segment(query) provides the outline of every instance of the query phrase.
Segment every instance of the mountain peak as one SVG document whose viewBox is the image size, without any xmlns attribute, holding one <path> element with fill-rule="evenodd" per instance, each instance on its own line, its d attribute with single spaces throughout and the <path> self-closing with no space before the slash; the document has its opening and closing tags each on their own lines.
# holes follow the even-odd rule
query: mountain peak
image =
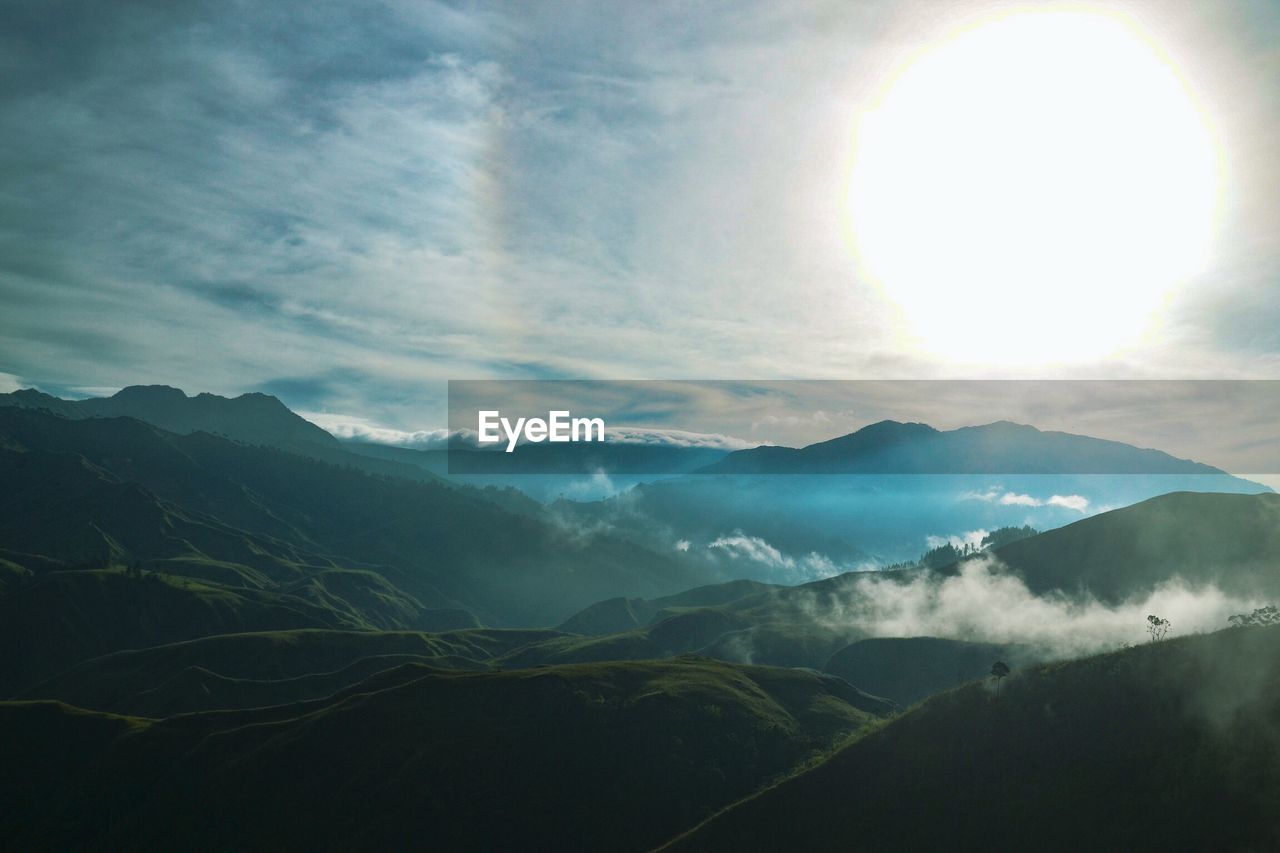
<svg viewBox="0 0 1280 853">
<path fill-rule="evenodd" d="M 958 430 L 978 430 L 990 432 L 1011 433 L 1039 433 L 1043 431 L 1034 426 L 1003 419 L 982 425 L 963 427 Z"/>
<path fill-rule="evenodd" d="M 816 448 L 823 448 L 864 451 L 910 441 L 925 439 L 938 434 L 938 430 L 927 424 L 916 422 L 902 422 L 886 419 L 865 426 L 851 433 L 832 439 L 807 446 L 805 450 Z"/>
<path fill-rule="evenodd" d="M 1041 429 L 1007 420 L 941 431 L 925 423 L 881 420 L 852 433 L 781 454 L 764 452 L 760 449 L 738 451 L 703 470 L 716 473 L 998 474 L 1226 474 L 1220 469 L 1113 441 Z"/>
<path fill-rule="evenodd" d="M 36 401 L 57 400 L 61 401 L 57 398 L 33 388 L 23 388 L 12 392 L 8 395 L 18 400 L 27 401 Z"/>
<path fill-rule="evenodd" d="M 236 401 L 243 401 L 247 403 L 266 404 L 283 408 L 288 408 L 279 398 L 272 395 L 260 392 L 247 392 L 233 399 Z M 207 396 L 214 397 L 217 395 L 203 394 L 199 396 Z"/>
<path fill-rule="evenodd" d="M 126 386 L 114 394 L 109 399 L 121 402 L 161 402 L 184 401 L 188 398 L 183 390 L 171 386 L 159 385 L 138 385 Z"/>
<path fill-rule="evenodd" d="M 852 435 L 866 434 L 871 435 L 916 435 L 938 432 L 935 428 L 927 424 L 919 422 L 902 422 L 890 419 L 885 419 L 865 426 L 855 431 Z"/>
<path fill-rule="evenodd" d="M 131 417 L 175 433 L 209 432 L 244 442 L 266 445 L 310 453 L 331 451 L 337 448 L 337 441 L 329 433 L 300 417 L 275 396 L 254 392 L 231 398 L 205 392 L 190 397 L 181 389 L 165 385 L 130 385 L 110 396 L 73 401 L 64 400 L 33 390 L 0 395 L 0 404 L 47 410 L 63 417 L 78 419 L 88 417 Z"/>
</svg>

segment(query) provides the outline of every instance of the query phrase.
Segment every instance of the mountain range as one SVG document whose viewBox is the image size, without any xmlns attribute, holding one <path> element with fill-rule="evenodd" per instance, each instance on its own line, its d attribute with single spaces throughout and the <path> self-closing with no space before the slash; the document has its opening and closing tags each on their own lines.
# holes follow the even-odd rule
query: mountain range
<svg viewBox="0 0 1280 853">
<path fill-rule="evenodd" d="M 1133 607 L 1168 585 L 1221 602 L 1280 602 L 1280 496 L 1195 462 L 1007 425 L 981 427 L 959 439 L 918 425 L 878 425 L 834 442 L 847 460 L 898 457 L 924 469 L 941 442 L 967 441 L 994 462 L 1000 433 L 1010 432 L 1013 463 L 1033 443 L 1136 461 L 1148 473 L 892 474 L 687 474 L 598 501 L 536 501 L 513 489 L 477 488 L 431 474 L 403 454 L 359 455 L 262 394 L 229 399 L 144 387 L 96 401 L 65 402 L 30 391 L 4 396 L 0 419 L 0 721 L 22 737 L 0 739 L 0 829 L 11 846 L 26 848 L 386 849 L 427 843 L 447 849 L 804 849 L 1177 848 L 1268 849 L 1276 844 L 1280 628 L 1248 627 L 1125 648 L 1089 636 L 1062 643 L 983 633 L 984 615 L 1007 599 L 976 599 L 970 626 L 867 620 L 868 603 L 986 582 L 1022 593 L 1041 622 L 1098 607 L 1143 641 L 1145 610 L 1127 626 Z M 916 550 L 899 566 L 875 565 L 879 528 Z M 979 521 L 985 536 L 926 550 L 930 531 L 966 530 Z M 988 675 L 997 659 L 1013 670 L 994 693 Z M 1087 509 L 1048 502 L 1053 494 L 1087 499 Z M 1211 490 L 1145 493 L 1194 482 Z M 1077 648 L 1115 650 L 1073 661 Z"/>
<path fill-rule="evenodd" d="M 736 474 L 923 474 L 1064 475 L 1134 474 L 1155 475 L 1222 475 L 1226 472 L 1208 465 L 1178 458 L 1157 450 L 1137 448 L 1124 443 L 1053 431 L 1043 431 L 1028 425 L 1004 421 L 943 431 L 924 424 L 886 420 L 863 427 L 856 432 L 800 448 L 765 446 L 735 451 L 701 470 L 705 473 Z"/>
</svg>

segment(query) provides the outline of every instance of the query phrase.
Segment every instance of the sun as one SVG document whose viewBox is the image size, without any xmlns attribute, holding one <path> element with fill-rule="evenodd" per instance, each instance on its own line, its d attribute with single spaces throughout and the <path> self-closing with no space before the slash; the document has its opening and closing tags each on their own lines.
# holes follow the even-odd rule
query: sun
<svg viewBox="0 0 1280 853">
<path fill-rule="evenodd" d="M 1132 19 L 1084 6 L 1011 12 L 964 27 L 921 54 L 893 79 L 857 123 L 848 191 L 847 224 L 858 264 L 902 309 L 921 347 L 959 361 L 1010 364 L 1077 362 L 1105 355 L 1140 339 L 1169 290 L 1193 276 L 1206 264 L 1217 214 L 1221 165 L 1214 135 L 1176 67 Z"/>
</svg>

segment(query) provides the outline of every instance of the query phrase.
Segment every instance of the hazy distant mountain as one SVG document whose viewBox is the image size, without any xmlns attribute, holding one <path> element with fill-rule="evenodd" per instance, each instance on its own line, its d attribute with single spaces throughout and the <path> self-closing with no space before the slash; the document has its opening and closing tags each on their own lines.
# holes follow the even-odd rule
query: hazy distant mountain
<svg viewBox="0 0 1280 853">
<path fill-rule="evenodd" d="M 295 414 L 275 397 L 259 393 L 248 393 L 235 398 L 227 398 L 207 393 L 189 397 L 180 389 L 162 385 L 126 387 L 110 397 L 68 401 L 28 389 L 0 396 L 0 406 L 13 406 L 48 410 L 63 417 L 132 417 L 179 434 L 202 431 L 224 436 L 240 442 L 293 449 L 319 447 L 338 449 L 340 443 L 326 431 Z"/>
<path fill-rule="evenodd" d="M 567 496 L 576 500 L 594 500 L 623 491 L 638 484 L 673 478 L 696 470 L 724 457 L 729 450 L 674 445 L 609 443 L 599 445 L 523 444 L 509 454 L 500 450 L 444 449 L 423 449 L 376 444 L 363 441 L 342 440 L 343 449 L 357 455 L 400 463 L 456 483 L 516 493 L 545 503 Z M 493 500 L 504 501 L 512 496 L 490 493 Z"/>
<path fill-rule="evenodd" d="M 942 432 L 924 424 L 883 421 L 848 435 L 803 448 L 763 447 L 737 451 L 691 475 L 640 485 L 623 495 L 592 503 L 564 501 L 558 509 L 581 523 L 604 524 L 654 550 L 681 548 L 684 559 L 723 563 L 733 554 L 741 575 L 768 582 L 798 583 L 835 570 L 895 563 L 918 556 L 930 540 L 975 536 L 1000 527 L 1054 528 L 1092 514 L 1174 491 L 1265 493 L 1271 490 L 1203 463 L 1179 459 L 1159 451 L 1003 422 Z M 731 541 L 752 542 L 749 555 L 723 549 Z M 765 553 L 778 555 L 771 560 L 758 559 Z"/>
<path fill-rule="evenodd" d="M 707 473 L 760 474 L 1027 474 L 1198 474 L 1221 475 L 1227 472 L 1200 463 L 1176 458 L 1158 450 L 1142 449 L 1121 443 L 1066 433 L 1039 430 L 1034 427 L 1005 421 L 944 431 L 919 423 L 901 423 L 887 419 L 843 436 L 797 449 L 769 446 L 736 451 L 702 470 Z"/>
<path fill-rule="evenodd" d="M 231 399 L 203 392 L 191 398 L 179 389 L 163 385 L 126 387 L 110 397 L 79 400 L 65 400 L 30 389 L 0 395 L 0 407 L 41 410 L 69 419 L 130 417 L 181 435 L 205 432 L 248 445 L 272 447 L 342 465 L 357 467 L 371 472 L 420 479 L 431 477 L 423 469 L 350 452 L 328 432 L 297 415 L 274 396 L 251 392 Z"/>
</svg>

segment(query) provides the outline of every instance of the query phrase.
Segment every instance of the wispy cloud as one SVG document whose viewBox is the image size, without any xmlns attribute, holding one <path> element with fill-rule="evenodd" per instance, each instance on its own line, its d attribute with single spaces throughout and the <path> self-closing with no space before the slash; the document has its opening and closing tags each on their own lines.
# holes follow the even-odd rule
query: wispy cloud
<svg viewBox="0 0 1280 853">
<path fill-rule="evenodd" d="M 976 529 L 959 535 L 941 536 L 931 535 L 926 538 L 927 547 L 933 549 L 948 545 L 958 548 L 970 547 L 975 549 L 981 547 L 983 538 L 987 536 L 990 531 L 983 529 Z"/>
<path fill-rule="evenodd" d="M 1002 490 L 997 487 L 982 492 L 968 491 L 960 494 L 960 500 L 972 500 L 1008 506 L 1043 507 L 1047 506 L 1060 507 L 1084 514 L 1089 510 L 1090 502 L 1088 498 L 1077 494 L 1064 495 L 1054 494 L 1046 498 L 1040 498 L 1028 494 Z"/>
<path fill-rule="evenodd" d="M 8 373 L 0 372 L 0 393 L 9 393 L 23 388 L 30 387 L 27 383 L 25 383 L 18 377 Z"/>
<path fill-rule="evenodd" d="M 829 577 L 866 566 L 846 567 L 838 565 L 827 556 L 816 552 L 810 552 L 799 557 L 795 557 L 785 554 L 762 538 L 736 532 L 731 535 L 718 537 L 707 545 L 708 550 L 722 554 L 732 561 L 752 562 L 758 571 L 754 575 L 767 577 L 770 581 L 787 584 L 797 584 Z"/>
<path fill-rule="evenodd" d="M 913 348 L 898 309 L 861 277 L 847 247 L 843 210 L 852 119 L 873 95 L 885 67 L 937 13 L 936 4 L 749 2 L 725 9 L 660 3 L 522 5 L 376 2 L 364 4 L 143 4 L 117 16 L 86 0 L 57 4 L 19 0 L 7 9 L 0 111 L 6 193 L 0 201 L 1 369 L 49 387 L 113 387 L 149 381 L 232 395 L 282 379 L 324 382 L 322 399 L 284 401 L 312 411 L 349 411 L 401 431 L 443 423 L 443 379 L 463 377 L 940 376 L 955 371 Z M 1266 144 L 1279 120 L 1271 50 L 1280 17 L 1260 6 L 1166 12 L 1185 30 L 1222 34 L 1220 53 L 1237 122 L 1232 154 L 1239 180 L 1211 287 L 1190 288 L 1170 313 L 1168 342 L 1091 369 L 1094 375 L 1273 375 L 1280 361 L 1274 300 L 1277 168 Z M 830 400 L 833 422 L 794 426 L 829 435 L 848 407 Z"/>
<path fill-rule="evenodd" d="M 300 415 L 341 439 L 367 442 L 420 449 L 446 449 L 451 445 L 477 445 L 475 431 L 468 429 L 401 430 L 379 425 L 362 416 L 302 411 Z M 608 425 L 605 434 L 606 443 L 653 446 L 709 449 L 733 451 L 757 446 L 756 442 L 721 434 L 710 434 L 674 429 L 616 426 Z"/>
<path fill-rule="evenodd" d="M 432 449 L 448 447 L 450 432 L 444 429 L 413 431 L 398 430 L 376 425 L 367 419 L 354 416 L 301 411 L 300 416 L 319 426 L 341 440 L 357 441 L 419 449 Z"/>
<path fill-rule="evenodd" d="M 610 425 L 606 431 L 606 441 L 621 444 L 631 444 L 727 450 L 740 450 L 758 446 L 759 442 L 752 441 L 722 434 L 708 434 L 676 429 L 644 428 L 623 426 L 617 427 Z"/>
<path fill-rule="evenodd" d="M 904 581 L 901 577 L 871 576 L 859 578 L 844 594 L 807 603 L 809 618 L 829 627 L 880 637 L 932 636 L 966 640 L 1027 644 L 1053 655 L 1074 655 L 1145 641 L 1146 615 L 1154 613 L 1171 620 L 1178 635 L 1223 628 L 1230 614 L 1250 611 L 1256 604 L 1249 598 L 1229 595 L 1214 586 L 1193 587 L 1175 578 L 1122 604 L 1106 605 L 1087 595 L 1034 595 L 1023 580 L 992 557 L 980 557 L 963 563 L 956 574 L 944 576 L 921 572 Z"/>
</svg>

